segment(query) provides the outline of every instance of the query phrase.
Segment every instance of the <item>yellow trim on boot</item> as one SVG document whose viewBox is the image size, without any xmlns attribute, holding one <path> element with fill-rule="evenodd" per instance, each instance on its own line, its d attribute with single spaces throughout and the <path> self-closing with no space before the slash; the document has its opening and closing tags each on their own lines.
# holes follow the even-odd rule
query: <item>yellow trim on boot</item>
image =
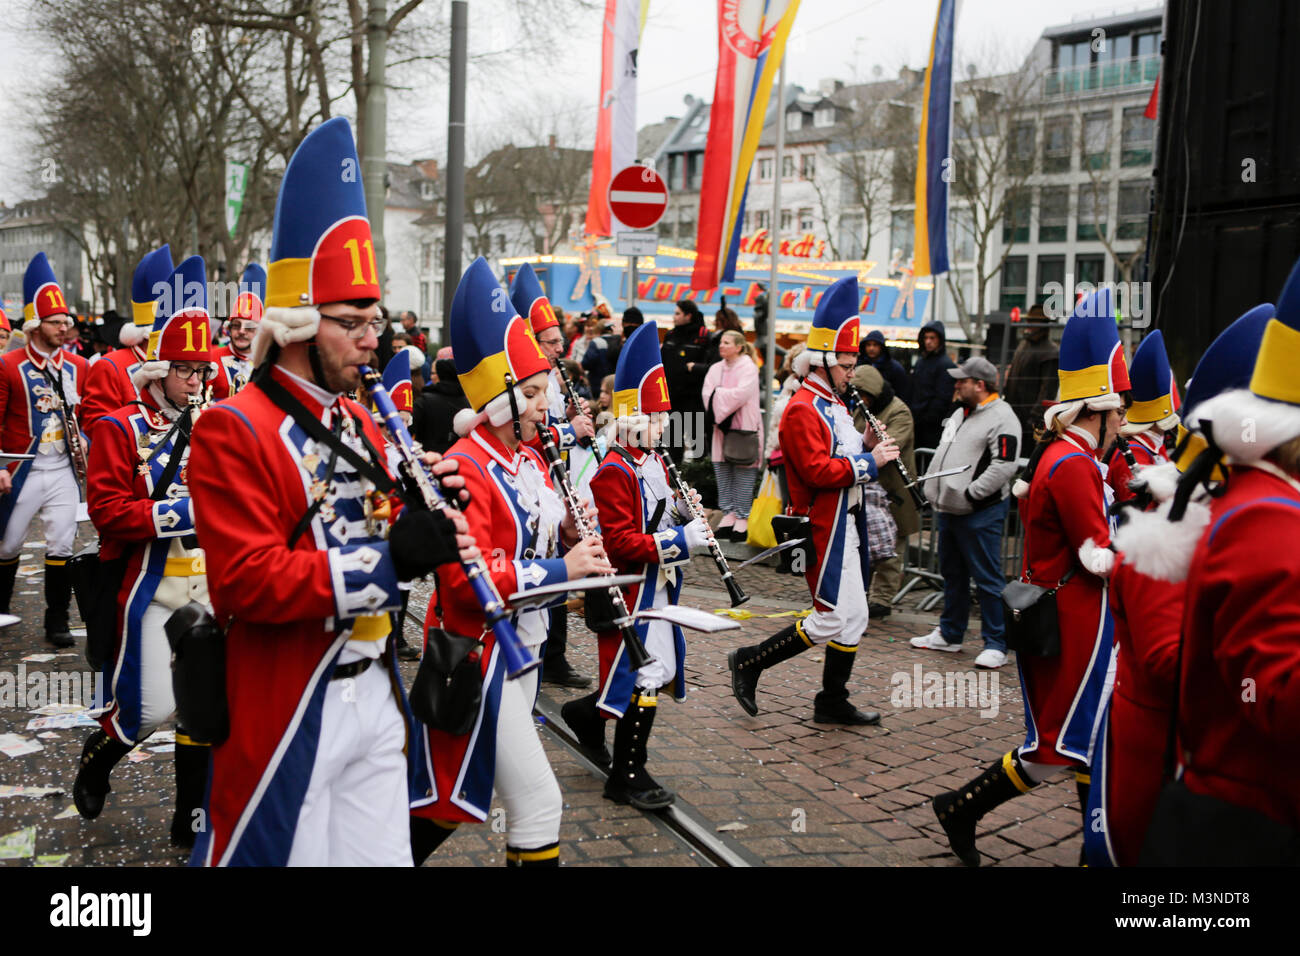
<svg viewBox="0 0 1300 956">
<path fill-rule="evenodd" d="M 856 653 L 859 645 L 846 645 L 833 641 L 828 641 L 827 646 L 828 648 L 847 653 Z"/>
<path fill-rule="evenodd" d="M 180 731 L 176 731 L 175 736 L 175 744 L 179 746 L 211 747 L 210 742 L 200 742 L 193 739 Z"/>
<path fill-rule="evenodd" d="M 1004 756 L 1002 760 L 1003 770 L 1016 788 L 1022 793 L 1027 793 L 1035 786 L 1031 783 L 1027 785 L 1017 771 L 1014 751 L 1008 751 Z"/>
<path fill-rule="evenodd" d="M 46 557 L 44 562 L 47 567 L 52 566 L 63 566 L 67 564 L 68 558 L 50 558 Z"/>
<path fill-rule="evenodd" d="M 522 850 L 507 848 L 506 856 L 507 862 L 536 862 L 558 858 L 559 852 L 558 843 L 547 847 L 534 850 Z"/>
<path fill-rule="evenodd" d="M 449 831 L 455 831 L 460 825 L 460 823 L 456 821 L 449 821 L 433 818 L 427 818 L 430 822 L 439 827 Z"/>
<path fill-rule="evenodd" d="M 796 635 L 801 638 L 808 648 L 815 646 L 813 641 L 808 637 L 804 630 L 802 620 L 796 621 L 794 626 Z"/>
<path fill-rule="evenodd" d="M 11 559 L 0 559 L 0 566 L 7 566 L 19 564 L 20 556 L 16 556 Z"/>
<path fill-rule="evenodd" d="M 1091 781 L 1090 772 L 1074 770 L 1074 776 L 1076 783 L 1080 783 L 1090 785 Z"/>
</svg>

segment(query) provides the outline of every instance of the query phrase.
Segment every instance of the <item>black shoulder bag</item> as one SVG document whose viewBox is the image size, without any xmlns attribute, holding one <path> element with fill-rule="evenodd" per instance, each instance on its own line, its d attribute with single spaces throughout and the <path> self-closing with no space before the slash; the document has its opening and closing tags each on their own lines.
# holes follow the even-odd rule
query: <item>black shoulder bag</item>
<svg viewBox="0 0 1300 956">
<path fill-rule="evenodd" d="M 733 428 L 732 423 L 739 410 L 733 412 L 723 421 L 717 422 L 716 427 L 723 432 L 723 443 L 722 450 L 725 462 L 740 467 L 753 467 L 759 458 L 759 447 L 758 432 L 754 430 L 745 430 Z M 710 395 L 709 414 L 714 415 L 712 408 L 714 396 Z"/>
<path fill-rule="evenodd" d="M 1006 585 L 1001 595 L 1005 608 L 1005 638 L 1008 648 L 1026 656 L 1055 657 L 1060 655 L 1060 631 L 1056 594 L 1075 574 L 1076 569 L 1072 566 L 1053 587 L 1046 587 L 1032 583 L 1033 569 L 1027 565 L 1026 581 L 1014 580 Z M 1028 525 L 1026 525 L 1025 547 L 1028 554 Z"/>
</svg>

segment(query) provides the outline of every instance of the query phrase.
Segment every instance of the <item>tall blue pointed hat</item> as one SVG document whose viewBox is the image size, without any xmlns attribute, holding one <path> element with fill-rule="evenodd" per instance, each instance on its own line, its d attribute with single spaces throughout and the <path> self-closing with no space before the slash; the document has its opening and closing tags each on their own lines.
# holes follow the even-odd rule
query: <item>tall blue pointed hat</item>
<svg viewBox="0 0 1300 956">
<path fill-rule="evenodd" d="M 23 310 L 24 316 L 23 331 L 27 332 L 36 327 L 43 319 L 58 315 L 70 315 L 71 311 L 56 278 L 53 270 L 44 252 L 37 252 L 29 263 L 24 274 L 23 287 L 24 303 Z"/>
<path fill-rule="evenodd" d="M 382 379 L 384 385 L 398 411 L 412 412 L 414 399 L 411 372 L 411 362 L 406 350 L 402 349 L 393 356 L 384 368 Z"/>
<path fill-rule="evenodd" d="M 1194 417 L 1188 412 L 1189 427 L 1210 431 L 1215 442 L 1233 462 L 1248 463 L 1258 461 L 1281 445 L 1300 435 L 1300 264 L 1299 260 L 1293 268 L 1278 298 L 1275 315 L 1266 322 L 1247 388 L 1224 392 L 1198 405 Z"/>
<path fill-rule="evenodd" d="M 173 360 L 197 365 L 212 362 L 211 341 L 211 319 L 208 309 L 207 280 L 204 260 L 199 256 L 191 256 L 175 267 L 164 286 L 158 289 L 157 312 L 149 335 L 145 361 L 132 374 L 132 381 L 142 393 L 148 381 L 165 377 Z"/>
<path fill-rule="evenodd" d="M 144 330 L 146 336 L 153 326 L 156 313 L 156 301 L 161 290 L 167 283 L 174 269 L 174 265 L 168 243 L 142 256 L 133 273 L 131 295 L 133 325 Z"/>
<path fill-rule="evenodd" d="M 1130 389 L 1129 373 L 1117 327 L 1111 290 L 1103 288 L 1082 296 L 1066 324 L 1059 347 L 1058 366 L 1058 401 L 1045 412 L 1044 419 L 1049 429 L 1056 417 L 1065 415 L 1070 421 L 1082 406 L 1098 410 L 1120 408 L 1123 404 L 1122 393 Z"/>
<path fill-rule="evenodd" d="M 548 372 L 551 364 L 543 355 L 526 321 L 514 308 L 506 289 L 502 287 L 485 259 L 480 256 L 466 270 L 455 291 L 450 312 L 451 344 L 459 380 L 475 413 L 487 410 L 495 425 L 509 420 L 508 402 L 500 402 L 490 410 L 487 406 L 506 395 L 508 376 L 516 384 L 540 372 Z"/>
<path fill-rule="evenodd" d="M 517 312 L 526 318 L 535 337 L 547 329 L 557 327 L 559 322 L 535 272 L 529 263 L 523 263 L 519 268 L 511 285 L 510 292 L 512 302 Z"/>
<path fill-rule="evenodd" d="M 1179 393 L 1169 361 L 1161 330 L 1154 330 L 1145 336 L 1135 351 L 1130 369 L 1132 389 L 1132 402 L 1126 414 L 1129 424 L 1145 426 L 1155 425 L 1167 431 L 1177 424 L 1180 401 Z"/>
<path fill-rule="evenodd" d="M 860 294 L 856 276 L 849 276 L 833 282 L 818 300 L 806 343 L 807 350 L 831 353 L 858 351 Z"/>
<path fill-rule="evenodd" d="M 260 322 L 264 313 L 267 276 L 266 270 L 259 263 L 250 263 L 245 269 L 239 282 L 239 293 L 229 318 Z"/>
<path fill-rule="evenodd" d="M 649 321 L 634 330 L 624 343 L 619 354 L 614 375 L 612 410 L 616 419 L 670 411 L 671 407 L 665 373 L 662 361 L 657 325 Z"/>
</svg>

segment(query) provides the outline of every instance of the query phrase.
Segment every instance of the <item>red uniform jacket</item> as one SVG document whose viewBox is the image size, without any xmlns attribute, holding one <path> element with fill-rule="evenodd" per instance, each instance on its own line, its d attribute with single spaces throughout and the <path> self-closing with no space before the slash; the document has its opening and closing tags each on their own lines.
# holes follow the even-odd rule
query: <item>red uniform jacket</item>
<svg viewBox="0 0 1300 956">
<path fill-rule="evenodd" d="M 89 367 L 83 392 L 80 419 L 83 430 L 90 435 L 93 424 L 101 418 L 137 400 L 140 396 L 131 379 L 131 375 L 145 360 L 145 352 L 139 346 L 118 349 L 103 355 L 99 360 Z"/>
<path fill-rule="evenodd" d="M 1108 469 L 1106 482 L 1113 490 L 1116 501 L 1127 501 L 1135 497 L 1135 493 L 1129 488 L 1128 483 L 1134 476 L 1123 454 L 1116 448 L 1112 449 L 1107 465 Z M 1158 439 L 1149 430 L 1129 438 L 1129 446 L 1134 456 L 1137 466 L 1141 468 L 1169 460 L 1162 441 Z"/>
<path fill-rule="evenodd" d="M 817 609 L 833 609 L 838 601 L 841 568 L 846 560 L 860 560 L 864 582 L 869 578 L 869 566 L 865 510 L 860 507 L 851 515 L 850 491 L 858 483 L 877 476 L 874 458 L 868 453 L 847 451 L 836 436 L 834 425 L 836 407 L 847 416 L 843 403 L 819 378 L 810 374 L 787 404 L 779 426 L 780 445 L 785 462 L 792 514 L 809 516 L 816 559 L 805 575 Z M 859 555 L 851 556 L 844 554 L 847 522 L 855 521 L 860 541 Z"/>
<path fill-rule="evenodd" d="M 1290 483 L 1257 467 L 1232 466 L 1224 495 L 1213 503 L 1210 526 L 1199 541 L 1188 574 L 1186 608 L 1182 624 L 1184 638 L 1179 727 L 1183 779 L 1189 790 L 1253 809 L 1291 827 L 1300 829 L 1300 548 L 1300 492 Z"/>
<path fill-rule="evenodd" d="M 226 680 L 230 711 L 230 738 L 213 749 L 207 828 L 199 837 L 191 862 L 214 865 L 282 865 L 287 861 L 319 742 L 325 691 L 356 616 L 399 609 L 401 602 L 387 541 L 369 533 L 362 498 L 339 491 L 359 485 L 354 473 L 328 484 L 322 480 L 328 464 L 304 431 L 257 387 L 249 387 L 229 400 L 205 410 L 194 430 L 188 474 L 199 540 L 206 554 L 209 592 L 218 620 L 228 624 L 226 640 Z M 340 399 L 334 411 L 350 411 L 375 449 L 384 445 L 369 412 L 349 399 Z M 287 539 L 312 502 L 314 487 L 322 493 L 324 506 L 290 550 Z M 324 414 L 323 406 L 276 368 L 275 378 L 313 413 Z M 388 641 L 389 674 L 396 673 L 393 641 Z M 405 710 L 401 681 L 394 681 L 395 696 Z M 387 501 L 376 495 L 371 503 L 379 509 Z"/>
<path fill-rule="evenodd" d="M 1110 535 L 1101 469 L 1091 449 L 1069 435 L 1054 440 L 1042 454 L 1027 497 L 1020 499 L 1021 519 L 1026 528 L 1022 577 L 1044 587 L 1053 587 L 1073 568 L 1075 573 L 1057 593 L 1061 653 L 1056 657 L 1017 655 L 1025 692 L 1027 738 L 1022 752 L 1036 762 L 1054 764 L 1090 764 L 1106 692 L 1106 678 L 1113 647 L 1112 622 L 1107 606 L 1106 581 L 1086 571 L 1080 563 L 1079 550 L 1089 539 L 1097 548 L 1109 547 Z"/>
<path fill-rule="evenodd" d="M 217 370 L 211 381 L 212 397 L 214 402 L 230 397 L 246 386 L 251 373 L 250 360 L 247 356 L 240 356 L 228 345 L 213 349 L 214 364 Z M 239 379 L 237 388 L 235 380 Z"/>
</svg>

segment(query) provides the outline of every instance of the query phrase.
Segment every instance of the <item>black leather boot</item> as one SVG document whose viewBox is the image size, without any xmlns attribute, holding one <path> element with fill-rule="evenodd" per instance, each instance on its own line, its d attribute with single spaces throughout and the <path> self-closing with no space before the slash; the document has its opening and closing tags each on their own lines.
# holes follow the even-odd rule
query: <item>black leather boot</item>
<svg viewBox="0 0 1300 956">
<path fill-rule="evenodd" d="M 793 657 L 810 647 L 812 642 L 807 641 L 799 623 L 783 629 L 760 644 L 736 649 L 728 653 L 728 664 L 731 671 L 733 694 L 744 711 L 751 716 L 756 716 L 759 712 L 756 700 L 756 692 L 760 674 L 764 669 Z"/>
<path fill-rule="evenodd" d="M 646 770 L 648 740 L 657 710 L 657 699 L 638 690 L 624 715 L 616 723 L 612 765 L 603 793 L 605 798 L 617 803 L 631 805 L 640 810 L 656 810 L 665 808 L 674 802 L 676 795 L 658 784 Z"/>
<path fill-rule="evenodd" d="M 410 594 L 410 590 L 401 590 L 401 609 L 393 614 L 394 623 L 393 630 L 396 640 L 396 652 L 399 659 L 405 661 L 418 661 L 421 656 L 421 649 L 409 643 L 405 636 L 405 623 Z"/>
<path fill-rule="evenodd" d="M 882 717 L 878 711 L 858 711 L 849 701 L 847 685 L 856 655 L 856 648 L 846 650 L 828 643 L 825 648 L 825 657 L 822 691 L 817 694 L 814 701 L 814 722 L 862 726 L 877 725 Z"/>
<path fill-rule="evenodd" d="M 111 738 L 102 730 L 96 730 L 86 739 L 73 789 L 74 804 L 79 813 L 86 819 L 95 819 L 102 810 L 106 794 L 110 791 L 109 776 L 113 768 L 133 747 Z"/>
<path fill-rule="evenodd" d="M 574 734 L 587 757 L 607 772 L 611 767 L 612 757 L 605 740 L 605 719 L 596 707 L 601 692 L 597 691 L 565 703 L 560 710 L 561 718 Z"/>
<path fill-rule="evenodd" d="M 435 820 L 411 815 L 409 819 L 413 863 L 417 867 L 421 866 L 433 852 L 455 832 L 460 823 Z"/>
<path fill-rule="evenodd" d="M 20 559 L 16 557 L 9 561 L 0 561 L 0 613 L 6 614 L 11 613 L 10 608 Z"/>
<path fill-rule="evenodd" d="M 183 730 L 177 728 L 174 756 L 174 765 L 176 788 L 176 802 L 170 830 L 171 843 L 178 847 L 192 849 L 198 832 L 196 826 L 201 815 L 196 814 L 203 806 L 208 777 L 210 746 L 189 742 Z"/>
<path fill-rule="evenodd" d="M 1076 785 L 1076 789 L 1083 821 L 1083 831 L 1084 837 L 1081 844 L 1079 859 L 1079 867 L 1087 867 L 1087 837 L 1089 822 L 1090 783 L 1091 779 L 1090 771 L 1084 771 L 1076 770 L 1074 773 Z"/>
<path fill-rule="evenodd" d="M 990 810 L 1012 798 L 1028 791 L 1036 785 L 1025 771 L 1015 751 L 1011 751 L 977 778 L 958 790 L 942 793 L 933 799 L 932 806 L 947 836 L 951 849 L 967 867 L 980 866 L 980 855 L 975 846 L 975 829 L 977 821 Z"/>
<path fill-rule="evenodd" d="M 47 558 L 45 564 L 45 577 L 44 586 L 46 607 L 44 623 L 45 637 L 46 641 L 56 648 L 71 648 L 75 642 L 69 630 L 69 609 L 71 598 L 71 574 L 66 558 Z"/>
<path fill-rule="evenodd" d="M 538 848 L 526 849 L 507 845 L 505 865 L 510 868 L 539 867 L 555 868 L 559 866 L 559 860 L 558 841 Z"/>
<path fill-rule="evenodd" d="M 591 686 L 592 680 L 577 673 L 566 658 L 568 627 L 567 629 L 568 613 L 566 606 L 551 609 L 551 617 L 541 670 L 541 682 L 579 689 L 585 689 Z"/>
</svg>

